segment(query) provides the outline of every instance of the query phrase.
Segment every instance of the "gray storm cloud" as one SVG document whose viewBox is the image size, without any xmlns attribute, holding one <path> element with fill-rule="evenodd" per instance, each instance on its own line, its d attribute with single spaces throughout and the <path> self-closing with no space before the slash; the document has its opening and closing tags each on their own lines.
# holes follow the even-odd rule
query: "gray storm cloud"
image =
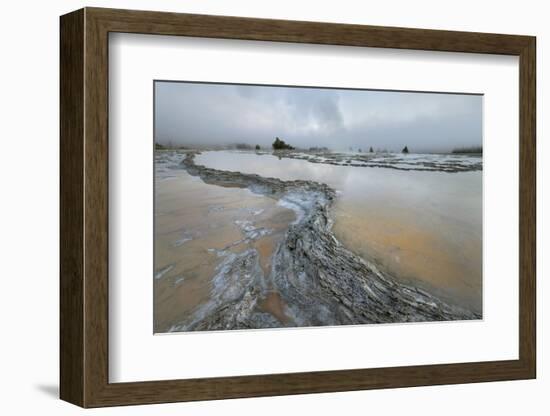
<svg viewBox="0 0 550 416">
<path fill-rule="evenodd" d="M 335 150 L 371 147 L 396 151 L 407 145 L 411 151 L 446 151 L 465 146 L 482 146 L 482 96 L 478 95 L 308 88 L 156 81 L 155 86 L 155 139 L 158 143 L 165 144 L 196 146 L 225 145 L 240 143 L 269 147 L 276 136 L 297 147 L 325 146 Z"/>
</svg>

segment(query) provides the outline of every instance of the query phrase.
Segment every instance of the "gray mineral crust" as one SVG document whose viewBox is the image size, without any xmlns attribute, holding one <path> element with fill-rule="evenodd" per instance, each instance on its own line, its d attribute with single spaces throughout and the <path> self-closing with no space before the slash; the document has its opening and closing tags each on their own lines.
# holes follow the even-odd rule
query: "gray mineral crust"
<svg viewBox="0 0 550 416">
<path fill-rule="evenodd" d="M 295 211 L 296 219 L 289 227 L 282 241 L 275 250 L 269 275 L 265 275 L 259 264 L 259 254 L 253 247 L 240 253 L 224 252 L 217 253 L 223 259 L 217 268 L 210 300 L 199 307 L 184 321 L 172 326 L 171 331 L 218 330 L 255 328 L 316 326 L 481 319 L 480 315 L 446 303 L 425 291 L 399 282 L 391 276 L 382 272 L 372 263 L 356 255 L 342 245 L 331 232 L 332 224 L 330 209 L 336 197 L 335 191 L 325 184 L 301 180 L 287 181 L 250 174 L 218 170 L 195 164 L 194 159 L 197 152 L 189 151 L 180 165 L 191 175 L 199 177 L 205 183 L 225 187 L 247 188 L 251 191 L 276 200 Z M 277 291 L 286 306 L 285 314 L 289 317 L 288 322 L 281 322 L 257 306 L 268 289 Z"/>
</svg>

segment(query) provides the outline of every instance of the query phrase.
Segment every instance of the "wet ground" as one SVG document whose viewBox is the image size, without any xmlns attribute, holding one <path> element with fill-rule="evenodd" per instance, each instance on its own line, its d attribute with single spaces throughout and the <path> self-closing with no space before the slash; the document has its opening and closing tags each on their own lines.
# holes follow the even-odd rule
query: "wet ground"
<svg viewBox="0 0 550 416">
<path fill-rule="evenodd" d="M 197 156 L 197 163 L 217 169 L 250 173 L 287 180 L 303 179 L 326 183 L 338 191 L 333 210 L 335 236 L 352 252 L 373 262 L 398 279 L 428 290 L 450 303 L 481 313 L 481 191 L 480 158 L 464 158 L 462 164 L 449 173 L 449 160 L 461 160 L 455 156 L 441 158 L 442 171 L 433 168 L 439 161 L 432 155 L 410 158 L 404 166 L 403 157 L 395 155 L 394 162 L 407 170 L 345 165 L 350 156 L 323 159 L 316 155 L 313 161 L 301 156 L 289 158 L 238 152 L 207 152 Z M 165 152 L 158 152 L 156 158 L 155 215 L 155 332 L 166 332 L 211 298 L 213 279 L 228 253 L 241 253 L 252 248 L 259 253 L 259 264 L 266 276 L 270 268 L 272 255 L 290 223 L 296 220 L 296 213 L 284 204 L 240 188 L 230 188 L 207 184 L 176 166 L 184 156 Z M 288 307 L 276 290 L 267 290 L 258 303 L 257 308 L 271 315 L 283 325 L 288 319 Z M 389 159 L 379 163 L 391 163 Z"/>
<path fill-rule="evenodd" d="M 287 180 L 304 179 L 328 184 L 339 192 L 334 209 L 334 234 L 350 249 L 361 256 L 374 261 L 390 273 L 406 282 L 411 282 L 436 293 L 448 301 L 481 312 L 482 306 L 482 172 L 478 170 L 482 158 L 476 156 L 376 154 L 365 156 L 386 164 L 396 161 L 399 165 L 408 160 L 408 170 L 374 167 L 359 167 L 322 163 L 323 159 L 330 160 L 341 160 L 342 154 L 332 159 L 314 154 L 316 164 L 307 160 L 239 152 L 208 152 L 197 156 L 197 163 L 217 169 L 255 173 Z M 442 165 L 445 170 L 453 159 L 464 171 L 452 173 L 433 170 L 426 172 L 424 164 L 428 159 L 433 166 Z M 345 155 L 347 160 L 352 160 L 354 155 Z"/>
<path fill-rule="evenodd" d="M 165 161 L 161 155 L 157 160 L 155 183 L 155 270 L 154 288 L 155 308 L 155 332 L 166 332 L 176 323 L 184 319 L 194 310 L 209 299 L 212 288 L 212 280 L 226 253 L 240 253 L 252 247 L 260 254 L 260 266 L 266 272 L 271 266 L 271 256 L 288 225 L 295 217 L 292 211 L 280 206 L 273 200 L 256 195 L 245 189 L 229 189 L 206 184 L 199 179 L 192 177 L 180 168 L 173 169 L 183 157 L 166 155 Z M 262 303 L 262 308 L 284 319 L 283 307 L 277 302 L 277 295 L 267 297 Z"/>
</svg>

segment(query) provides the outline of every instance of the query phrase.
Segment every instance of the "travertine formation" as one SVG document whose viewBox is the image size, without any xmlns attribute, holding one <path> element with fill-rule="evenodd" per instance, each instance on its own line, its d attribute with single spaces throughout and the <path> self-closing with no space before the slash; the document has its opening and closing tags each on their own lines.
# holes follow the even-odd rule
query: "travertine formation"
<svg viewBox="0 0 550 416">
<path fill-rule="evenodd" d="M 482 161 L 481 154 L 410 154 L 388 153 L 354 153 L 350 154 L 342 153 L 319 151 L 313 151 L 303 152 L 282 150 L 275 153 L 280 158 L 298 159 L 307 161 L 311 163 L 316 163 L 340 166 L 384 168 L 406 171 L 423 171 L 452 173 L 478 171 L 482 171 Z M 260 154 L 272 154 L 267 152 L 263 152 Z"/>
<path fill-rule="evenodd" d="M 181 164 L 189 174 L 200 177 L 205 183 L 228 187 L 247 188 L 254 192 L 277 200 L 283 205 L 294 210 L 296 217 L 273 255 L 271 271 L 266 276 L 259 264 L 259 255 L 254 248 L 238 253 L 223 251 L 218 254 L 222 260 L 213 279 L 213 287 L 210 300 L 198 308 L 188 319 L 172 327 L 171 331 L 204 330 L 358 324 L 480 319 L 479 315 L 443 302 L 429 293 L 414 287 L 405 285 L 378 270 L 375 265 L 346 249 L 332 234 L 329 210 L 335 198 L 335 191 L 325 184 L 309 181 L 284 181 L 274 178 L 265 178 L 258 175 L 212 169 L 194 163 L 195 152 L 189 152 Z M 282 321 L 258 307 L 268 288 L 277 291 L 285 307 L 286 320 Z"/>
</svg>

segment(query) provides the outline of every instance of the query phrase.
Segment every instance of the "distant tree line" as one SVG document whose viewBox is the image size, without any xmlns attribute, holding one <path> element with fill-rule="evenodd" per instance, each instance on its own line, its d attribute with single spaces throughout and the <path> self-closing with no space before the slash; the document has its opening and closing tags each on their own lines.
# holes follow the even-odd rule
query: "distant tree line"
<svg viewBox="0 0 550 416">
<path fill-rule="evenodd" d="M 277 137 L 276 137 L 274 142 L 273 142 L 272 146 L 274 150 L 293 150 L 296 149 L 292 146 L 286 143 L 284 142 L 286 141 L 281 140 Z"/>
<path fill-rule="evenodd" d="M 187 149 L 187 147 L 183 145 L 174 145 L 171 141 L 164 145 L 157 142 L 155 142 L 155 150 L 159 150 L 178 149 Z"/>
<path fill-rule="evenodd" d="M 371 146 L 370 145 L 368 152 L 371 153 L 388 153 L 388 150 L 384 148 L 385 149 L 381 149 L 377 148 L 375 152 L 374 148 Z M 410 153 L 409 152 L 408 146 L 405 146 L 401 151 L 402 153 L 406 154 Z M 362 148 L 358 148 L 357 152 L 359 153 L 363 153 L 363 149 Z M 354 150 L 353 147 L 349 147 L 349 150 L 352 151 Z M 310 150 L 312 149 L 311 147 Z"/>
<path fill-rule="evenodd" d="M 481 146 L 472 146 L 470 147 L 462 147 L 453 149 L 452 152 L 454 154 L 481 154 L 483 153 L 482 148 Z"/>
</svg>

